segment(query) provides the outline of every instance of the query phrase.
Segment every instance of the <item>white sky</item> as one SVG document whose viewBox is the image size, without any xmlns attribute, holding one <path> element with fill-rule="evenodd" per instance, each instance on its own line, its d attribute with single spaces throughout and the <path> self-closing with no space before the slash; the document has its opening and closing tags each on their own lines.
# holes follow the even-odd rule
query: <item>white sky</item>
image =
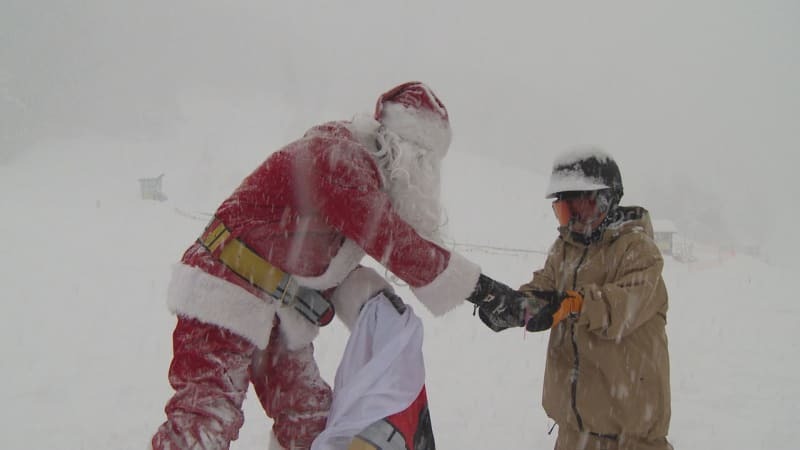
<svg viewBox="0 0 800 450">
<path fill-rule="evenodd" d="M 618 158 L 626 185 L 626 202 L 647 205 L 658 215 L 684 222 L 697 215 L 726 240 L 770 243 L 792 231 L 798 213 L 786 207 L 800 191 L 793 180 L 800 144 L 800 25 L 800 4 L 794 1 L 690 1 L 668 2 L 611 1 L 563 4 L 554 2 L 520 2 L 230 1 L 88 1 L 84 2 L 4 0 L 0 29 L 0 94 L 26 104 L 34 135 L 99 131 L 128 135 L 187 124 L 205 109 L 203 123 L 193 122 L 199 133 L 219 132 L 221 142 L 231 135 L 258 135 L 264 111 L 280 105 L 286 136 L 264 138 L 267 152 L 319 121 L 342 118 L 371 109 L 377 94 L 399 82 L 415 78 L 429 83 L 449 107 L 454 129 L 453 151 L 478 153 L 545 173 L 557 151 L 579 144 L 600 145 Z M 542 201 L 540 192 L 531 192 L 532 201 Z"/>
</svg>

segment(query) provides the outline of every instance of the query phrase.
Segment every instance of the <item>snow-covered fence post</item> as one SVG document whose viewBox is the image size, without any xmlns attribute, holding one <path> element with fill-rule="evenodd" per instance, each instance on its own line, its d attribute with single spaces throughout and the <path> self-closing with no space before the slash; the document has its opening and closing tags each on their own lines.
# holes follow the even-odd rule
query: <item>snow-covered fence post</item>
<svg viewBox="0 0 800 450">
<path fill-rule="evenodd" d="M 167 198 L 162 191 L 162 180 L 165 174 L 162 174 L 154 178 L 141 178 L 139 179 L 141 195 L 142 199 L 148 200 L 165 201 Z"/>
</svg>

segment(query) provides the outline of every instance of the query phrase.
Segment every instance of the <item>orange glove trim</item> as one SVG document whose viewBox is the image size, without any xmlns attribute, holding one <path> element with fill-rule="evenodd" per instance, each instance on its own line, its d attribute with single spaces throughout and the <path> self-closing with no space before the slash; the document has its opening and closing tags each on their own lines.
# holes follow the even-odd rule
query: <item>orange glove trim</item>
<svg viewBox="0 0 800 450">
<path fill-rule="evenodd" d="M 583 298 L 581 294 L 575 291 L 568 290 L 566 291 L 567 297 L 562 302 L 559 309 L 553 314 L 553 322 L 552 327 L 554 327 L 571 314 L 577 314 L 582 310 Z"/>
</svg>

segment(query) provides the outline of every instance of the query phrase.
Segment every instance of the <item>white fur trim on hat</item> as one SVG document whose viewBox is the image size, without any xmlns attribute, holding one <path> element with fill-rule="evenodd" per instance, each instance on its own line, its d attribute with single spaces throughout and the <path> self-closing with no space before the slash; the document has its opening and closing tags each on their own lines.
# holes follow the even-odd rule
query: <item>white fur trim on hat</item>
<svg viewBox="0 0 800 450">
<path fill-rule="evenodd" d="M 411 289 L 417 298 L 436 316 L 442 315 L 465 301 L 474 290 L 481 272 L 480 267 L 455 252 L 451 252 L 448 266 L 430 283 L 421 287 Z"/>
<path fill-rule="evenodd" d="M 342 245 L 324 273 L 318 276 L 308 277 L 293 275 L 293 278 L 301 285 L 312 289 L 321 290 L 325 290 L 338 285 L 354 268 L 356 268 L 365 255 L 365 251 L 354 242 L 348 238 Z"/>
<path fill-rule="evenodd" d="M 247 339 L 259 348 L 264 350 L 268 343 L 276 308 L 273 302 L 257 297 L 239 286 L 207 273 L 200 269 L 179 263 L 174 266 L 171 280 L 168 288 L 167 305 L 171 312 L 225 328 Z"/>
<path fill-rule="evenodd" d="M 390 284 L 372 268 L 362 266 L 355 269 L 336 289 L 333 294 L 331 299 L 338 317 L 348 328 L 352 330 L 357 320 L 362 307 L 366 302 L 372 298 L 379 292 L 383 290 L 394 291 Z"/>
<path fill-rule="evenodd" d="M 431 111 L 416 109 L 412 109 L 397 103 L 387 102 L 383 107 L 381 121 L 386 128 L 399 136 L 433 152 L 440 159 L 445 156 L 449 147 L 452 135 L 449 123 L 443 118 Z"/>
</svg>

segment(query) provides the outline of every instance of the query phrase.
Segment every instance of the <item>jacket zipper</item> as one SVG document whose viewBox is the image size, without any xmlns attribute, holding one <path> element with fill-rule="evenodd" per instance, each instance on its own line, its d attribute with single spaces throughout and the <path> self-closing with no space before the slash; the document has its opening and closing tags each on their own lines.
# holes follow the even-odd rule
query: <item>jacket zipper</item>
<svg viewBox="0 0 800 450">
<path fill-rule="evenodd" d="M 581 415 L 578 411 L 576 402 L 577 394 L 577 386 L 580 364 L 577 345 L 575 335 L 575 323 L 573 320 L 570 324 L 570 329 L 571 341 L 574 353 L 574 361 L 572 378 L 571 383 L 571 405 L 577 421 L 579 431 L 583 431 L 583 423 Z M 577 281 L 578 271 L 587 256 L 588 250 L 588 246 L 586 246 L 576 267 L 574 272 L 573 283 L 573 290 L 577 290 Z"/>
</svg>

